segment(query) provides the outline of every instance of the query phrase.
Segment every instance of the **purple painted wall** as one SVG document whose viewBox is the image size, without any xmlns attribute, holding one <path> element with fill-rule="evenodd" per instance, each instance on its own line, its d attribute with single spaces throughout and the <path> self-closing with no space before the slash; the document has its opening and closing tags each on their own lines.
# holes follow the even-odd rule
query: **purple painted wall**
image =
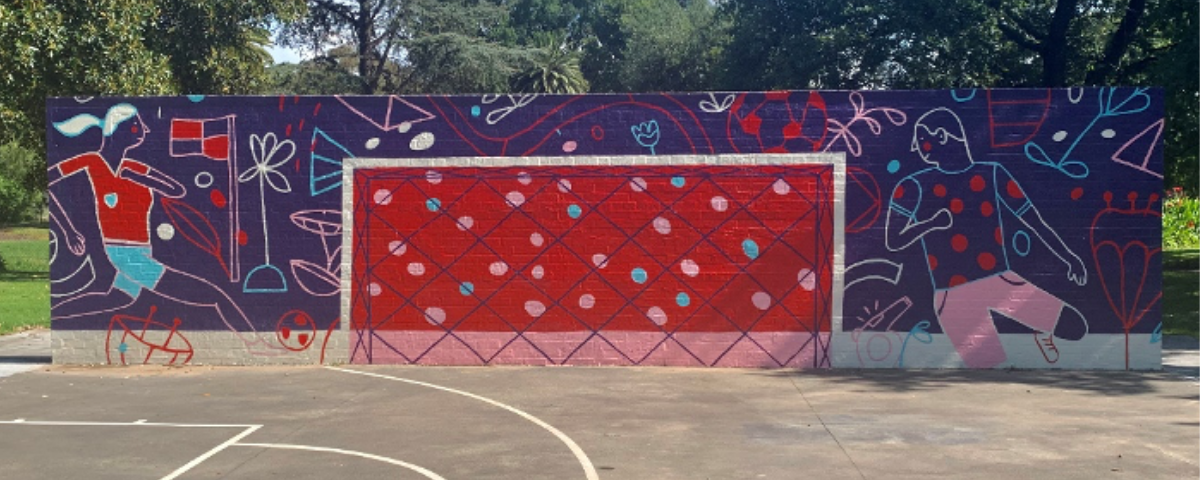
<svg viewBox="0 0 1200 480">
<path fill-rule="evenodd" d="M 343 217 L 343 165 L 355 158 L 556 157 L 546 181 L 570 177 L 574 158 L 632 155 L 644 156 L 801 153 L 842 153 L 845 176 L 840 179 L 844 256 L 818 281 L 838 307 L 806 324 L 814 335 L 802 365 L 755 341 L 749 325 L 735 326 L 726 352 L 756 346 L 766 354 L 745 364 L 772 366 L 1155 368 L 1159 367 L 1162 91 L 1137 88 L 1077 88 L 1048 90 L 844 91 L 545 96 L 55 98 L 48 101 L 47 129 L 52 221 L 51 292 L 56 361 L 70 363 L 227 363 L 375 361 L 363 351 L 378 329 L 345 316 L 353 310 L 340 301 L 343 290 L 370 288 L 365 276 L 343 271 Z M 537 360 L 491 355 L 460 363 L 656 363 L 648 352 Z M 675 330 L 648 314 L 638 329 L 662 335 L 666 349 Z M 439 175 L 453 176 L 460 167 L 441 160 L 428 166 Z M 440 323 L 451 340 L 444 348 L 468 348 L 453 337 L 454 324 Z M 604 332 L 548 322 L 537 329 Z M 452 213 L 423 205 L 395 206 L 435 215 Z M 381 356 L 389 361 L 428 363 L 415 355 Z M 612 174 L 627 183 L 640 175 L 615 169 Z M 696 365 L 729 365 L 705 356 Z"/>
</svg>

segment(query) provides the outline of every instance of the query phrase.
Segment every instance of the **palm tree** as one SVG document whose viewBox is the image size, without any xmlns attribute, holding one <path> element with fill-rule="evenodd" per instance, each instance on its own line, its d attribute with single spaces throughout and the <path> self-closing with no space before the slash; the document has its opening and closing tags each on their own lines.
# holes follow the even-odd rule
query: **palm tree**
<svg viewBox="0 0 1200 480">
<path fill-rule="evenodd" d="M 510 81 L 512 89 L 515 93 L 540 93 L 579 94 L 588 92 L 589 84 L 582 74 L 578 52 L 568 49 L 566 45 L 551 36 L 541 36 L 534 41 L 536 45 L 529 67 L 517 73 Z"/>
</svg>

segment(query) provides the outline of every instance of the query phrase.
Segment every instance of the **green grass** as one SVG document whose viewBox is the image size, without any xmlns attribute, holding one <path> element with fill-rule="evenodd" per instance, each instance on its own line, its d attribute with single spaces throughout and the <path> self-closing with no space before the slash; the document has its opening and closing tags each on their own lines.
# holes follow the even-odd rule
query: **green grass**
<svg viewBox="0 0 1200 480">
<path fill-rule="evenodd" d="M 40 327 L 49 327 L 48 230 L 44 227 L 0 228 L 0 297 L 0 334 Z"/>
<path fill-rule="evenodd" d="M 1163 251 L 1163 329 L 1162 334 L 1185 335 L 1200 338 L 1200 249 Z"/>
</svg>

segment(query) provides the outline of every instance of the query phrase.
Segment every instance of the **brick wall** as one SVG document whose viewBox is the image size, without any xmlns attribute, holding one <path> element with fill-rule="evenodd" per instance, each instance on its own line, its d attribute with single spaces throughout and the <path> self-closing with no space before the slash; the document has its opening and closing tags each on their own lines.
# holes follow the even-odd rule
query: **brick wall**
<svg viewBox="0 0 1200 480">
<path fill-rule="evenodd" d="M 57 98 L 48 101 L 49 166 L 52 198 L 52 312 L 56 363 L 332 363 L 651 365 L 790 367 L 1159 368 L 1162 92 L 1148 88 L 1089 89 L 721 93 L 563 96 Z"/>
</svg>

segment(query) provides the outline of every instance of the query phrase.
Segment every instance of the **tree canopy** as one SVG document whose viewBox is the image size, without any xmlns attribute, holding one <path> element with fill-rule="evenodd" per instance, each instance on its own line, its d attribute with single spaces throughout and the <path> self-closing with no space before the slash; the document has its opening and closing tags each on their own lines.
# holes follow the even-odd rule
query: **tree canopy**
<svg viewBox="0 0 1200 480">
<path fill-rule="evenodd" d="M 1167 89 L 1166 169 L 1169 183 L 1196 191 L 1200 114 L 1196 0 L 848 0 L 841 2 L 802 0 L 94 0 L 87 2 L 28 1 L 0 4 L 0 40 L 8 50 L 0 59 L 0 142 L 14 141 L 41 152 L 44 97 L 55 95 L 214 93 L 219 94 L 276 93 L 500 93 L 509 91 L 584 92 L 804 89 L 1011 87 L 1055 87 L 1071 85 L 1155 85 Z M 305 51 L 307 59 L 297 64 L 273 66 L 264 48 L 272 41 Z"/>
</svg>

